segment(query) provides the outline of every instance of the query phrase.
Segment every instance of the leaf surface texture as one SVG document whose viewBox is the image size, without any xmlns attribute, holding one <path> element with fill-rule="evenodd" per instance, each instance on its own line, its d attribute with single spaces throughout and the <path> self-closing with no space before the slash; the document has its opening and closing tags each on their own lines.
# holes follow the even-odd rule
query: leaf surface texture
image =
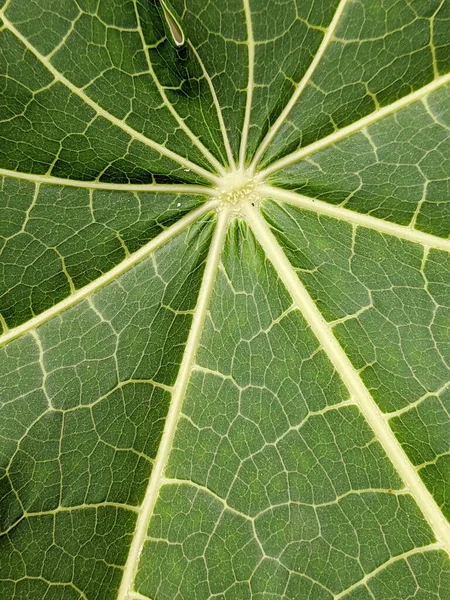
<svg viewBox="0 0 450 600">
<path fill-rule="evenodd" d="M 440 0 L 95 0 L 0 0 L 0 527 L 1 597 L 10 600 L 450 600 L 450 119 L 449 4 Z"/>
</svg>

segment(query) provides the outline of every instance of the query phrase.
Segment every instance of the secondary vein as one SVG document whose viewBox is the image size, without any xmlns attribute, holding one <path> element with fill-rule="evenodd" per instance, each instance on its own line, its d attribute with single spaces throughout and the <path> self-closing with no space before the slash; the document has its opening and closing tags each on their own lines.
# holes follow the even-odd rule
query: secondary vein
<svg viewBox="0 0 450 600">
<path fill-rule="evenodd" d="M 223 175 L 225 173 L 225 169 L 220 163 L 191 130 L 180 116 L 168 98 L 164 88 L 160 82 L 153 67 L 148 46 L 145 41 L 143 33 L 142 24 L 138 9 L 136 4 L 136 0 L 133 0 L 139 35 L 141 40 L 149 72 L 162 99 L 167 108 L 180 127 L 186 134 L 192 142 L 219 173 Z"/>
<path fill-rule="evenodd" d="M 254 77 L 255 49 L 255 45 L 249 0 L 243 0 L 247 32 L 248 59 L 249 61 L 248 69 L 249 69 L 248 75 L 247 94 L 246 107 L 242 134 L 241 141 L 239 163 L 240 169 L 243 170 L 245 166 L 245 160 L 247 147 L 247 143 L 250 126 L 251 111 L 253 99 Z"/>
</svg>

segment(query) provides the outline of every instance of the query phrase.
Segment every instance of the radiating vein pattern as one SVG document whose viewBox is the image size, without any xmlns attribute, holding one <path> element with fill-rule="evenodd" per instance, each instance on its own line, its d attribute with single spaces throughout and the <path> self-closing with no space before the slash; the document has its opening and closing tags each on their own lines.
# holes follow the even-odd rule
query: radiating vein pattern
<svg viewBox="0 0 450 600">
<path fill-rule="evenodd" d="M 0 0 L 0 600 L 450 600 L 450 3 L 437 0 Z"/>
<path fill-rule="evenodd" d="M 249 3 L 251 27 L 254 34 L 254 88 L 246 155 L 247 161 L 251 159 L 259 142 L 287 103 L 312 60 L 337 5 L 337 0 L 316 2 L 312 0 L 285 0 L 270 2 L 263 0 L 253 0 Z M 183 15 L 186 27 L 209 72 L 215 74 L 213 79 L 236 157 L 239 151 L 241 130 L 244 119 L 248 81 L 248 36 L 246 18 L 242 0 L 229 0 L 225 12 L 221 0 L 206 1 L 200 0 L 175 0 L 174 4 Z"/>
<path fill-rule="evenodd" d="M 431 560 L 447 582 L 450 574 L 433 544 L 434 538 L 348 393 L 246 226 L 235 222 L 231 226 L 209 313 L 166 473 L 166 478 L 150 525 L 136 581 L 137 591 L 147 598 L 263 598 L 273 590 L 276 598 L 310 598 L 328 600 L 354 585 L 361 598 L 400 575 L 425 591 L 435 584 L 421 573 Z M 415 563 L 407 553 L 420 546 L 421 559 Z"/>
<path fill-rule="evenodd" d="M 86 300 L 1 350 L 2 444 L 1 522 L 3 551 L 10 555 L 9 563 L 2 563 L 1 598 L 85 598 L 103 600 L 117 592 L 136 520 L 135 511 L 142 501 L 170 401 L 170 389 L 175 380 L 195 305 L 211 231 L 211 223 L 205 222 L 182 234 L 132 270 Z"/>
</svg>

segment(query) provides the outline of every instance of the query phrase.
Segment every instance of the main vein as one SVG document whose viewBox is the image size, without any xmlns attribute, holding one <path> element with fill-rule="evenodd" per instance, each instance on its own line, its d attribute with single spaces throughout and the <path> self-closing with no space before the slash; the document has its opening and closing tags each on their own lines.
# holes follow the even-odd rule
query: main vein
<svg viewBox="0 0 450 600">
<path fill-rule="evenodd" d="M 217 206 L 217 200 L 212 200 L 187 214 L 137 251 L 126 258 L 112 269 L 50 308 L 19 326 L 11 329 L 4 334 L 0 336 L 0 346 L 1 346 L 26 333 L 40 326 L 55 316 L 66 310 L 77 303 L 83 300 L 99 289 L 115 279 L 175 236 L 197 220 L 212 210 Z"/>
<path fill-rule="evenodd" d="M 332 328 L 325 320 L 296 273 L 270 229 L 258 210 L 247 204 L 244 209 L 245 216 L 255 235 L 302 314 L 360 409 L 363 415 L 411 494 L 419 507 L 442 547 L 450 554 L 450 525 L 440 510 L 435 500 L 410 462 L 405 452 L 382 415 L 380 410 L 334 335 Z"/>
<path fill-rule="evenodd" d="M 222 111 L 216 91 L 212 80 L 199 53 L 192 42 L 188 41 L 188 44 L 198 61 L 211 92 L 218 119 L 229 164 L 232 169 L 235 169 L 236 167 L 230 142 Z"/>
<path fill-rule="evenodd" d="M 333 38 L 334 33 L 340 20 L 348 0 L 341 0 L 318 49 L 309 67 L 298 84 L 291 98 L 275 122 L 271 127 L 264 138 L 259 147 L 250 166 L 253 172 L 268 146 L 285 121 L 288 115 L 298 100 L 303 91 L 307 85 L 320 62 L 325 52 Z"/>
<path fill-rule="evenodd" d="M 245 163 L 248 137 L 250 126 L 251 114 L 253 98 L 254 79 L 255 45 L 249 0 L 243 0 L 247 32 L 248 60 L 248 73 L 247 94 L 245 114 L 242 134 L 240 147 L 239 162 L 239 166 L 242 171 L 245 167 Z"/>
<path fill-rule="evenodd" d="M 117 600 L 126 600 L 132 589 L 138 565 L 139 557 L 145 542 L 149 525 L 158 496 L 173 441 L 181 410 L 184 397 L 192 370 L 216 276 L 225 239 L 229 217 L 229 210 L 223 210 L 219 213 L 216 227 L 209 251 L 192 323 L 177 379 L 173 391 L 172 400 L 150 479 L 137 521 L 133 539 L 125 567 Z"/>
<path fill-rule="evenodd" d="M 405 226 L 351 210 L 346 208 L 330 204 L 324 201 L 318 200 L 304 196 L 298 193 L 282 189 L 268 185 L 260 185 L 258 189 L 259 194 L 265 198 L 278 200 L 316 213 L 320 215 L 326 215 L 349 223 L 353 225 L 359 226 L 374 230 L 380 233 L 387 234 L 432 248 L 450 252 L 450 239 L 443 238 L 414 229 L 412 226 Z"/>
<path fill-rule="evenodd" d="M 405 96 L 394 102 L 371 113 L 351 124 L 338 130 L 333 133 L 278 160 L 259 172 L 259 177 L 264 178 L 275 172 L 287 167 L 303 159 L 311 154 L 328 147 L 374 123 L 407 106 L 417 101 L 421 100 L 427 95 L 450 82 L 450 72 L 431 82 L 423 87 Z"/>
<path fill-rule="evenodd" d="M 220 174 L 225 174 L 225 169 L 220 163 L 191 130 L 177 112 L 168 98 L 164 88 L 160 82 L 153 67 L 152 61 L 150 56 L 149 49 L 144 37 L 141 19 L 139 13 L 136 3 L 136 0 L 133 0 L 138 30 L 150 74 L 161 97 L 165 105 L 180 127 L 184 131 L 191 141 L 201 152 Z"/>
<path fill-rule="evenodd" d="M 208 180 L 217 183 L 218 178 L 207 170 L 149 138 L 131 127 L 121 120 L 105 110 L 88 96 L 84 91 L 76 86 L 54 67 L 49 60 L 36 49 L 15 27 L 6 17 L 3 9 L 0 14 L 5 25 L 22 43 L 47 69 L 53 76 L 55 80 L 61 83 L 93 109 L 98 114 L 124 131 L 133 138 L 186 168 L 187 168 Z"/>
<path fill-rule="evenodd" d="M 135 192 L 185 194 L 197 194 L 209 196 L 216 196 L 218 192 L 215 188 L 211 188 L 203 186 L 191 184 L 125 184 L 97 181 L 86 181 L 62 178 L 49 175 L 40 175 L 16 171 L 0 168 L 0 176 L 15 178 L 37 184 L 64 186 L 97 190 Z"/>
</svg>

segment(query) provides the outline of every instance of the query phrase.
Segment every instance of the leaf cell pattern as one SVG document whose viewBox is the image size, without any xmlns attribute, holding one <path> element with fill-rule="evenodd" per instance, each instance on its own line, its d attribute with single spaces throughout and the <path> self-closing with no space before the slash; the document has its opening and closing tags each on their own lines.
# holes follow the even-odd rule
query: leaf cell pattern
<svg viewBox="0 0 450 600">
<path fill-rule="evenodd" d="M 450 600 L 450 242 L 449 161 L 450 11 L 443 0 L 53 0 L 0 0 L 0 598 L 21 600 Z M 183 31 L 183 44 L 174 38 L 172 18 Z"/>
</svg>

